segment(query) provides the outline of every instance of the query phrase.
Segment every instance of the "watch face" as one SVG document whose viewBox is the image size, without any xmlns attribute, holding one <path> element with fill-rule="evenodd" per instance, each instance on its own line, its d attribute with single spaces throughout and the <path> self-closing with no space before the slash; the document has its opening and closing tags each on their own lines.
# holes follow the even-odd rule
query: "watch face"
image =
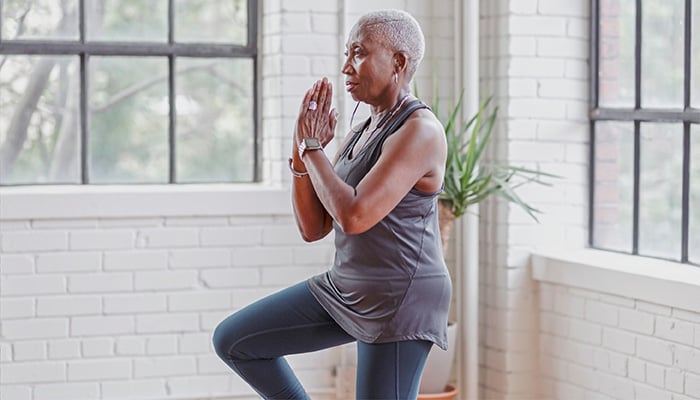
<svg viewBox="0 0 700 400">
<path fill-rule="evenodd" d="M 322 147 L 318 138 L 306 138 L 304 139 L 305 145 L 308 149 L 312 149 Z"/>
</svg>

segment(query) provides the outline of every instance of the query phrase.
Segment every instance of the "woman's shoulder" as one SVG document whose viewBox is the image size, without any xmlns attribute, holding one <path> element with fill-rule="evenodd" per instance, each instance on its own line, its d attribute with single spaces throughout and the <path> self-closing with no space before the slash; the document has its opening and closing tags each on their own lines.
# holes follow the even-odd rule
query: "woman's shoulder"
<svg viewBox="0 0 700 400">
<path fill-rule="evenodd" d="M 404 124 L 403 128 L 408 131 L 414 131 L 417 133 L 424 135 L 437 135 L 444 136 L 444 131 L 442 123 L 440 122 L 430 108 L 422 108 L 413 112 L 407 119 Z"/>
<path fill-rule="evenodd" d="M 391 146 L 394 145 L 403 148 L 408 145 L 434 149 L 446 147 L 446 139 L 443 126 L 430 109 L 418 109 L 409 116 L 395 133 L 387 138 L 387 145 Z"/>
</svg>

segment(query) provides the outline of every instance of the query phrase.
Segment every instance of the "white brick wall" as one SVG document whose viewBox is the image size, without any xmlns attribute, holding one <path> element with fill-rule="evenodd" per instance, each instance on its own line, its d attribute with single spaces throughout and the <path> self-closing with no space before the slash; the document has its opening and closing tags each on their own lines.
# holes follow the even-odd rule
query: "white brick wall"
<svg viewBox="0 0 700 400">
<path fill-rule="evenodd" d="M 575 382 L 565 380 L 580 366 L 570 366 L 548 355 L 559 354 L 557 350 L 544 351 L 541 338 L 544 330 L 564 332 L 575 344 L 561 351 L 588 358 L 587 363 L 594 366 L 593 350 L 611 339 L 603 327 L 616 323 L 620 317 L 604 305 L 587 303 L 576 297 L 564 297 L 556 293 L 547 293 L 549 309 L 538 316 L 538 285 L 530 279 L 529 253 L 542 245 L 584 247 L 588 128 L 587 115 L 588 2 L 584 0 L 560 1 L 538 0 L 485 0 L 480 2 L 481 16 L 481 97 L 492 95 L 500 110 L 494 140 L 487 156 L 490 160 L 537 169 L 561 175 L 562 179 L 551 187 L 532 185 L 521 188 L 520 194 L 527 202 L 544 211 L 537 225 L 518 207 L 493 200 L 482 203 L 480 235 L 482 351 L 488 354 L 506 354 L 504 358 L 480 357 L 480 396 L 485 399 L 541 399 L 542 393 L 561 399 L 584 399 L 583 385 L 593 379 L 583 372 Z M 599 365 L 616 371 L 621 368 L 619 359 L 597 359 Z M 558 346 L 562 340 L 554 340 L 548 347 Z M 567 320 L 560 315 L 572 315 L 577 319 Z M 542 356 L 551 363 L 537 363 Z M 512 277 L 517 277 L 517 284 L 513 285 Z"/>
<path fill-rule="evenodd" d="M 281 227 L 278 218 L 270 216 L 236 218 L 223 216 L 219 218 L 184 219 L 180 218 L 128 219 L 123 225 L 115 220 L 54 220 L 3 221 L 2 292 L 0 303 L 2 322 L 1 398 L 18 399 L 161 398 L 227 394 L 235 378 L 213 354 L 211 347 L 211 328 L 223 317 L 237 308 L 297 279 L 303 279 L 327 267 L 331 254 L 329 241 L 314 245 L 304 244 L 295 231 L 292 218 L 285 218 L 286 227 Z M 332 366 L 307 364 L 300 369 L 312 378 L 317 372 L 328 375 Z M 241 296 L 252 286 L 260 289 L 243 300 Z M 297 267 L 289 263 L 297 253 L 302 261 Z M 59 245 L 43 245 L 44 240 L 56 244 L 55 238 L 66 239 Z M 322 388 L 325 383 L 312 383 L 311 388 Z M 240 388 L 238 394 L 251 393 Z"/>
<path fill-rule="evenodd" d="M 295 280 L 301 280 L 326 268 L 331 259 L 330 241 L 309 245 L 302 242 L 293 225 L 293 219 L 264 216 L 193 218 L 152 218 L 116 220 L 2 220 L 2 293 L 0 297 L 2 323 L 0 399 L 157 399 L 252 393 L 243 386 L 233 389 L 236 378 L 213 354 L 211 347 L 211 331 L 218 321 L 234 310 Z M 314 381 L 314 376 L 329 376 L 333 366 L 332 362 L 323 365 L 303 364 L 300 368 L 312 390 L 328 387 L 328 379 Z"/>
<path fill-rule="evenodd" d="M 543 380 L 542 395 L 554 399 L 587 398 L 656 399 L 700 399 L 696 384 L 700 372 L 700 344 L 692 335 L 700 329 L 700 313 L 662 306 L 635 299 L 617 297 L 613 295 L 542 282 L 540 286 L 539 312 L 540 316 L 540 368 Z M 586 313 L 582 315 L 564 307 L 556 307 L 559 302 L 582 305 Z"/>
</svg>

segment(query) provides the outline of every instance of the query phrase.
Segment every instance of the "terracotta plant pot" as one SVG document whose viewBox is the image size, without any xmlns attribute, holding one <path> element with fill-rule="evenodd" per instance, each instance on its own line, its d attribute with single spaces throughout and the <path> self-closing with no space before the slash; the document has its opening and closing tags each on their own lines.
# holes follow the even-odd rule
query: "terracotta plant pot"
<svg viewBox="0 0 700 400">
<path fill-rule="evenodd" d="M 447 385 L 442 393 L 419 394 L 417 398 L 419 400 L 451 400 L 456 398 L 458 391 L 455 387 L 451 385 Z"/>
<path fill-rule="evenodd" d="M 453 212 L 452 213 L 449 201 L 442 199 L 438 199 L 438 209 L 439 227 L 442 241 L 443 253 L 446 253 L 451 231 L 452 226 L 456 218 Z"/>
</svg>

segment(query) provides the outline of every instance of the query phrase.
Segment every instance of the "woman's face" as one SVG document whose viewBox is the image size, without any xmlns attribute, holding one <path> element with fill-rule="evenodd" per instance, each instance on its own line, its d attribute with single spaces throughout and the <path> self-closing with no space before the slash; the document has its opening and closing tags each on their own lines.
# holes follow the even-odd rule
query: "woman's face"
<svg viewBox="0 0 700 400">
<path fill-rule="evenodd" d="M 345 87 L 355 101 L 362 101 L 371 105 L 380 105 L 391 92 L 386 90 L 388 86 L 394 85 L 394 68 L 393 53 L 379 42 L 373 39 L 371 35 L 364 29 L 353 29 L 346 44 L 345 61 L 341 72 L 345 75 Z"/>
</svg>

